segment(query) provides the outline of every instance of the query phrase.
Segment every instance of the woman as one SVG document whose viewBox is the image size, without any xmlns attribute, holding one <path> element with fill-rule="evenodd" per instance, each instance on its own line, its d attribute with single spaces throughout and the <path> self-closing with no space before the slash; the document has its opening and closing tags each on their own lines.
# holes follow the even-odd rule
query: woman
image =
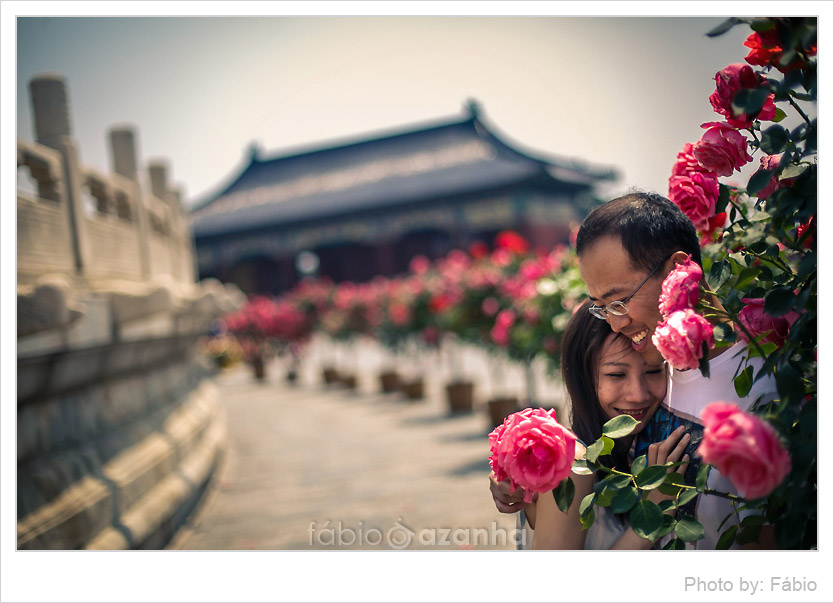
<svg viewBox="0 0 834 603">
<path fill-rule="evenodd" d="M 631 435 L 617 440 L 611 454 L 600 459 L 605 465 L 626 470 L 630 467 L 632 443 L 636 434 L 645 428 L 666 393 L 667 373 L 665 363 L 651 364 L 633 350 L 630 340 L 611 331 L 607 323 L 594 318 L 587 310 L 588 301 L 574 313 L 564 335 L 561 360 L 562 374 L 571 402 L 571 428 L 583 444 L 590 444 L 601 436 L 603 423 L 621 414 L 630 414 L 640 423 Z M 581 500 L 593 490 L 595 476 L 571 474 L 576 490 L 573 502 L 567 514 L 559 510 L 552 496 L 542 495 L 535 502 L 524 506 L 521 521 L 534 529 L 532 539 L 528 533 L 527 543 L 536 549 L 649 549 L 655 543 L 637 536 L 628 526 L 627 519 L 615 516 L 607 508 L 595 507 L 595 524 L 588 530 L 582 530 L 578 510 Z M 668 461 L 689 460 L 682 454 L 690 437 L 680 428 L 663 441 L 650 446 L 647 454 L 649 464 L 662 464 Z M 658 503 L 667 498 L 654 489 L 648 499 Z M 577 458 L 584 458 L 585 447 L 578 442 Z M 676 470 L 683 474 L 686 464 Z"/>
</svg>

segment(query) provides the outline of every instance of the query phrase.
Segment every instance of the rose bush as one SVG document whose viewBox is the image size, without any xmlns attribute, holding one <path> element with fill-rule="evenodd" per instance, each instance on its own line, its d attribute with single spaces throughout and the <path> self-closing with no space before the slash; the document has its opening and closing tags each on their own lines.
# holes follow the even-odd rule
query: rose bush
<svg viewBox="0 0 834 603">
<path fill-rule="evenodd" d="M 773 491 L 746 489 L 747 496 L 768 495 L 755 503 L 739 501 L 748 508 L 757 508 L 773 531 L 780 548 L 813 548 L 816 544 L 817 423 L 816 308 L 817 261 L 815 235 L 817 196 L 816 41 L 817 19 L 803 18 L 730 18 L 707 34 L 715 37 L 742 23 L 754 29 L 744 44 L 750 50 L 744 61 L 752 67 L 735 64 L 718 71 L 710 104 L 726 121 L 703 124 L 708 129 L 700 141 L 681 150 L 672 169 L 669 197 L 690 217 L 702 236 L 702 262 L 708 295 L 702 295 L 697 309 L 714 322 L 715 347 L 727 347 L 740 340 L 748 343 L 746 352 L 740 355 L 734 385 L 739 396 L 746 396 L 756 381 L 766 378 L 775 380 L 777 395 L 760 397 L 751 408 L 752 415 L 771 426 L 785 446 L 792 463 L 781 484 L 772 484 L 766 477 L 756 478 Z M 761 153 L 757 169 L 743 186 L 720 183 L 713 217 L 707 217 L 702 207 L 680 193 L 679 177 L 702 172 L 717 178 L 733 175 L 757 153 Z M 725 529 L 720 546 L 756 541 L 762 521 Z M 754 358 L 763 359 L 755 368 L 749 361 Z M 716 227 L 714 232 L 704 230 L 705 217 L 710 228 Z"/>
</svg>

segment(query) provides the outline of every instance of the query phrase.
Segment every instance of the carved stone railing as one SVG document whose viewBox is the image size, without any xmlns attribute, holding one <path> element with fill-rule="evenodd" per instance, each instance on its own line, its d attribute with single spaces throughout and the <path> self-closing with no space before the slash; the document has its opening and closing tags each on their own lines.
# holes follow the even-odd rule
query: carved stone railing
<svg viewBox="0 0 834 603">
<path fill-rule="evenodd" d="M 22 549 L 161 548 L 199 499 L 223 450 L 225 422 L 211 378 L 212 372 L 198 352 L 198 341 L 216 317 L 237 307 L 244 299 L 239 289 L 211 280 L 196 283 L 192 241 L 183 217 L 178 193 L 167 188 L 165 165 L 150 165 L 151 191 L 144 191 L 139 182 L 133 131 L 122 128 L 111 132 L 114 174 L 80 165 L 70 130 L 65 86 L 61 77 L 45 74 L 30 83 L 38 142 L 18 140 L 17 265 L 17 412 L 17 546 Z"/>
</svg>

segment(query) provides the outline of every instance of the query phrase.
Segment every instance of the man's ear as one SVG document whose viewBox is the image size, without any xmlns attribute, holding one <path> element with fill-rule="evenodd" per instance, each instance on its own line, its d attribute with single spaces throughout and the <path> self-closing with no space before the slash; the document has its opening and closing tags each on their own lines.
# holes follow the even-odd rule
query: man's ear
<svg viewBox="0 0 834 603">
<path fill-rule="evenodd" d="M 673 253 L 666 261 L 663 266 L 663 275 L 667 275 L 674 269 L 677 264 L 682 264 L 691 255 L 681 250 L 678 250 Z"/>
</svg>

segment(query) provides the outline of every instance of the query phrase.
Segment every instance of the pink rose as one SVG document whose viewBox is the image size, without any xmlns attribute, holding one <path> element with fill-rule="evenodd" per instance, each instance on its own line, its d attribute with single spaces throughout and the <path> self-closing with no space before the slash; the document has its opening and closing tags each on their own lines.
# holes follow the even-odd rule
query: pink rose
<svg viewBox="0 0 834 603">
<path fill-rule="evenodd" d="M 718 237 L 716 236 L 719 231 L 723 230 L 727 221 L 727 216 L 726 212 L 721 212 L 711 217 L 708 221 L 707 228 L 703 231 L 699 231 L 701 238 L 701 247 L 705 246 L 715 241 Z"/>
<path fill-rule="evenodd" d="M 792 310 L 782 316 L 776 317 L 767 313 L 764 308 L 765 300 L 760 298 L 744 298 L 740 300 L 747 305 L 739 312 L 738 321 L 755 337 L 766 334 L 759 343 L 773 343 L 780 347 L 784 344 L 788 336 L 790 328 L 800 315 Z M 743 330 L 740 335 L 745 341 L 749 341 Z"/>
<path fill-rule="evenodd" d="M 659 322 L 652 336 L 652 341 L 660 353 L 672 367 L 678 370 L 694 369 L 699 367 L 699 360 L 703 355 L 702 343 L 706 343 L 709 349 L 714 347 L 713 327 L 708 320 L 690 308 L 674 312 L 668 316 L 664 322 Z"/>
<path fill-rule="evenodd" d="M 490 464 L 498 482 L 510 478 L 512 490 L 521 485 L 525 490 L 524 502 L 532 502 L 534 493 L 544 493 L 553 489 L 570 474 L 575 455 L 576 436 L 557 422 L 555 409 L 528 408 L 510 415 L 489 435 L 490 449 Z"/>
<path fill-rule="evenodd" d="M 729 65 L 715 75 L 716 89 L 709 97 L 710 102 L 716 112 L 724 116 L 728 124 L 736 128 L 749 128 L 753 118 L 743 113 L 736 114 L 732 106 L 733 99 L 741 89 L 759 89 L 764 82 L 764 78 L 758 74 L 748 65 L 741 63 Z M 772 120 L 775 114 L 774 94 L 769 94 L 761 110 L 755 119 L 767 121 Z"/>
<path fill-rule="evenodd" d="M 701 267 L 689 257 L 682 263 L 676 264 L 675 268 L 667 275 L 662 284 L 661 293 L 659 300 L 659 308 L 662 316 L 667 317 L 677 311 L 695 307 L 698 301 L 700 292 L 699 288 L 703 273 Z"/>
<path fill-rule="evenodd" d="M 692 172 L 687 176 L 672 176 L 669 181 L 669 199 L 674 203 L 688 216 L 700 233 L 709 229 L 709 220 L 715 213 L 716 205 L 719 195 L 719 188 L 718 181 L 715 175 L 696 172 Z"/>
<path fill-rule="evenodd" d="M 525 238 L 514 231 L 506 230 L 498 233 L 495 238 L 495 244 L 497 248 L 506 249 L 513 253 L 521 255 L 527 253 L 529 250 L 529 245 Z"/>
<path fill-rule="evenodd" d="M 410 269 L 414 274 L 421 275 L 425 274 L 429 270 L 430 266 L 430 262 L 427 257 L 421 255 L 417 255 L 412 258 L 409 264 Z"/>
<path fill-rule="evenodd" d="M 693 145 L 693 155 L 703 168 L 719 176 L 731 176 L 734 170 L 740 171 L 741 167 L 753 159 L 747 152 L 747 139 L 737 130 L 726 123 L 718 122 L 707 122 L 700 127 L 707 129 L 700 140 Z"/>
<path fill-rule="evenodd" d="M 495 343 L 501 346 L 506 346 L 509 342 L 509 330 L 516 320 L 516 314 L 511 310 L 505 309 L 498 313 L 495 323 L 490 332 L 491 337 Z"/>
<path fill-rule="evenodd" d="M 394 325 L 401 326 L 407 325 L 411 319 L 411 311 L 409 307 L 401 303 L 393 303 L 389 309 L 389 314 L 391 321 Z"/>
<path fill-rule="evenodd" d="M 481 305 L 482 312 L 488 316 L 493 316 L 499 311 L 500 307 L 498 300 L 494 297 L 491 296 L 484 299 Z"/>
<path fill-rule="evenodd" d="M 693 154 L 693 145 L 690 143 L 686 143 L 681 151 L 677 154 L 675 163 L 672 170 L 672 176 L 688 176 L 692 173 L 704 173 L 711 174 L 707 171 L 698 163 Z"/>
<path fill-rule="evenodd" d="M 703 439 L 697 450 L 704 462 L 713 465 L 729 479 L 743 497 L 750 499 L 757 499 L 768 495 L 781 483 L 790 470 L 790 456 L 783 446 L 775 430 L 756 415 L 745 413 L 735 405 L 724 402 L 715 402 L 706 406 L 702 413 L 704 428 Z"/>
</svg>

